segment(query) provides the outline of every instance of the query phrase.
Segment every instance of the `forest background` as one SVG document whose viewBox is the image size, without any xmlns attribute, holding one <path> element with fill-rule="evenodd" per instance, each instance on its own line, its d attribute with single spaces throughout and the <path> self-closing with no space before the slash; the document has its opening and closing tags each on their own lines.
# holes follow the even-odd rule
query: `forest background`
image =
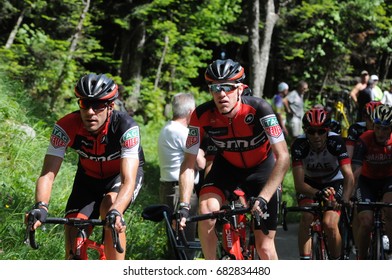
<svg viewBox="0 0 392 280">
<path fill-rule="evenodd" d="M 310 87 L 305 104 L 323 103 L 325 96 L 336 93 L 341 94 L 354 86 L 361 71 L 366 70 L 379 76 L 381 89 L 388 90 L 392 57 L 392 1 L 338 0 L 301 1 L 219 0 L 201 1 L 183 0 L 117 1 L 63 0 L 1 0 L 0 8 L 0 137 L 0 259 L 64 259 L 62 227 L 51 227 L 39 232 L 38 240 L 41 245 L 40 250 L 33 250 L 23 244 L 24 235 L 23 214 L 33 206 L 35 185 L 53 124 L 61 116 L 78 108 L 72 91 L 80 75 L 91 72 L 108 74 L 120 85 L 122 102 L 141 126 L 143 147 L 146 155 L 146 181 L 137 203 L 127 212 L 128 232 L 127 259 L 164 259 L 165 232 L 161 225 L 143 221 L 140 215 L 142 208 L 157 201 L 159 174 L 156 139 L 160 129 L 170 117 L 170 99 L 176 93 L 186 91 L 195 94 L 198 105 L 210 98 L 203 77 L 206 66 L 215 59 L 231 58 L 240 62 L 245 68 L 247 76 L 245 81 L 257 96 L 269 99 L 275 94 L 278 82 L 285 81 L 293 89 L 300 80 L 306 80 Z M 56 181 L 51 200 L 50 216 L 62 215 L 72 184 L 77 155 L 70 150 Z M 284 199 L 293 204 L 293 183 L 289 171 L 284 182 Z"/>
</svg>

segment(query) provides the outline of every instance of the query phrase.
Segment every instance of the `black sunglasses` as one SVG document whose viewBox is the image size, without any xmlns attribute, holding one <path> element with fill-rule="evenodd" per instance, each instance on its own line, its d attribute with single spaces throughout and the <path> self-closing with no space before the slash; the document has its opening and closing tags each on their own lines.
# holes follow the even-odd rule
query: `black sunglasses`
<svg viewBox="0 0 392 280">
<path fill-rule="evenodd" d="M 328 130 L 324 128 L 308 128 L 306 131 L 307 134 L 311 135 L 315 135 L 317 133 L 319 135 L 325 135 L 323 134 L 327 133 Z"/>
<path fill-rule="evenodd" d="M 224 91 L 226 93 L 228 93 L 234 91 L 237 87 L 238 89 L 238 84 L 212 84 L 208 86 L 210 87 L 209 88 L 212 93 L 221 93 L 219 92 Z"/>
<path fill-rule="evenodd" d="M 94 101 L 90 101 L 79 99 L 78 102 L 80 108 L 83 109 L 87 110 L 91 108 L 92 108 L 94 112 L 100 112 L 107 108 L 108 104 L 107 102 Z"/>
</svg>

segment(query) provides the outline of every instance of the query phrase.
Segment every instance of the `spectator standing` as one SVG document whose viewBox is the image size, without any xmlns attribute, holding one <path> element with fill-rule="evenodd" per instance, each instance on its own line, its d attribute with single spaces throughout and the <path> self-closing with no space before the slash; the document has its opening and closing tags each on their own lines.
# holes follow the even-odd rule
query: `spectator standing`
<svg viewBox="0 0 392 280">
<path fill-rule="evenodd" d="M 160 202 L 169 206 L 173 212 L 178 208 L 179 194 L 179 176 L 180 166 L 184 158 L 184 153 L 188 131 L 187 127 L 190 119 L 191 114 L 195 108 L 195 103 L 194 96 L 189 93 L 177 93 L 172 100 L 172 104 L 173 118 L 161 129 L 158 141 L 158 154 L 160 170 L 160 185 L 159 192 Z M 205 165 L 204 151 L 199 148 L 195 169 L 195 185 L 199 180 L 199 170 L 204 169 Z M 190 223 L 184 232 L 188 241 L 194 241 L 196 236 L 196 223 Z M 198 198 L 194 191 L 191 197 L 191 215 L 197 214 Z M 190 250 L 187 254 L 187 259 L 193 259 L 195 253 Z M 168 257 L 173 258 L 173 254 Z"/>
<path fill-rule="evenodd" d="M 350 96 L 356 105 L 358 105 L 358 95 L 360 91 L 365 89 L 367 87 L 369 79 L 369 75 L 368 71 L 364 70 L 361 73 L 360 80 L 353 88 L 350 93 Z M 361 113 L 360 111 L 359 113 Z"/>
<path fill-rule="evenodd" d="M 288 134 L 288 131 L 286 127 L 286 116 L 285 107 L 283 103 L 283 99 L 287 96 L 289 89 L 288 83 L 282 82 L 278 84 L 278 90 L 277 94 L 274 95 L 272 102 L 272 107 L 276 115 L 284 133 L 287 138 Z"/>
<path fill-rule="evenodd" d="M 371 79 L 369 79 L 367 85 L 363 90 L 359 91 L 358 95 L 357 104 L 357 121 L 363 121 L 362 119 L 363 115 L 362 114 L 366 104 L 371 101 L 373 100 L 373 92 L 374 81 Z"/>
<path fill-rule="evenodd" d="M 304 114 L 304 94 L 309 90 L 307 82 L 302 80 L 298 84 L 296 89 L 288 93 L 288 94 L 283 100 L 286 109 L 287 117 L 287 122 L 290 136 L 294 139 L 303 133 L 302 126 L 302 118 Z"/>
<path fill-rule="evenodd" d="M 389 86 L 389 90 L 385 91 L 384 92 L 383 99 L 382 97 L 381 103 L 389 106 L 392 106 L 392 81 L 391 81 Z"/>
<path fill-rule="evenodd" d="M 377 101 L 381 101 L 383 97 L 383 93 L 381 89 L 378 85 L 379 79 L 377 75 L 371 75 L 369 79 L 373 81 L 372 96 L 372 100 Z"/>
</svg>

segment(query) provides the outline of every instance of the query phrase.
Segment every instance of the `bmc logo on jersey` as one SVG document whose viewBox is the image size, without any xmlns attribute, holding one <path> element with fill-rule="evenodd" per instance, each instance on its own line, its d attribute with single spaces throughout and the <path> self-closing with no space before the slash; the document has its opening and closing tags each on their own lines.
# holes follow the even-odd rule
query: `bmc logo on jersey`
<svg viewBox="0 0 392 280">
<path fill-rule="evenodd" d="M 138 127 L 133 127 L 123 134 L 121 141 L 121 145 L 126 148 L 132 148 L 139 144 L 139 131 Z"/>
<path fill-rule="evenodd" d="M 188 135 L 186 143 L 186 147 L 189 148 L 198 143 L 199 139 L 199 132 L 198 128 L 190 126 L 189 129 Z"/>
<path fill-rule="evenodd" d="M 51 143 L 54 148 L 66 147 L 70 140 L 68 135 L 67 134 L 60 126 L 56 125 L 55 125 L 51 135 L 50 140 Z"/>
<path fill-rule="evenodd" d="M 261 119 L 260 120 L 262 125 L 267 134 L 268 135 L 272 137 L 278 137 L 282 134 L 282 130 L 277 119 L 275 115 L 269 115 Z"/>
</svg>

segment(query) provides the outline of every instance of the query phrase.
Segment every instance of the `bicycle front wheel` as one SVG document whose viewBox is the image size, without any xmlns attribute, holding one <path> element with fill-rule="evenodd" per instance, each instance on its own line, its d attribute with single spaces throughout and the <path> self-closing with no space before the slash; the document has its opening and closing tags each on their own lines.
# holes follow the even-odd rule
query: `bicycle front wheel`
<svg viewBox="0 0 392 280">
<path fill-rule="evenodd" d="M 370 250 L 370 256 L 372 260 L 384 260 L 385 258 L 384 254 L 382 237 L 379 229 L 377 229 L 373 232 L 372 236 Z"/>
<path fill-rule="evenodd" d="M 312 249 L 311 247 L 312 255 L 311 253 L 312 259 L 313 260 L 326 260 L 327 258 L 325 250 L 324 242 L 322 236 L 317 232 L 313 232 L 311 235 Z"/>
</svg>

